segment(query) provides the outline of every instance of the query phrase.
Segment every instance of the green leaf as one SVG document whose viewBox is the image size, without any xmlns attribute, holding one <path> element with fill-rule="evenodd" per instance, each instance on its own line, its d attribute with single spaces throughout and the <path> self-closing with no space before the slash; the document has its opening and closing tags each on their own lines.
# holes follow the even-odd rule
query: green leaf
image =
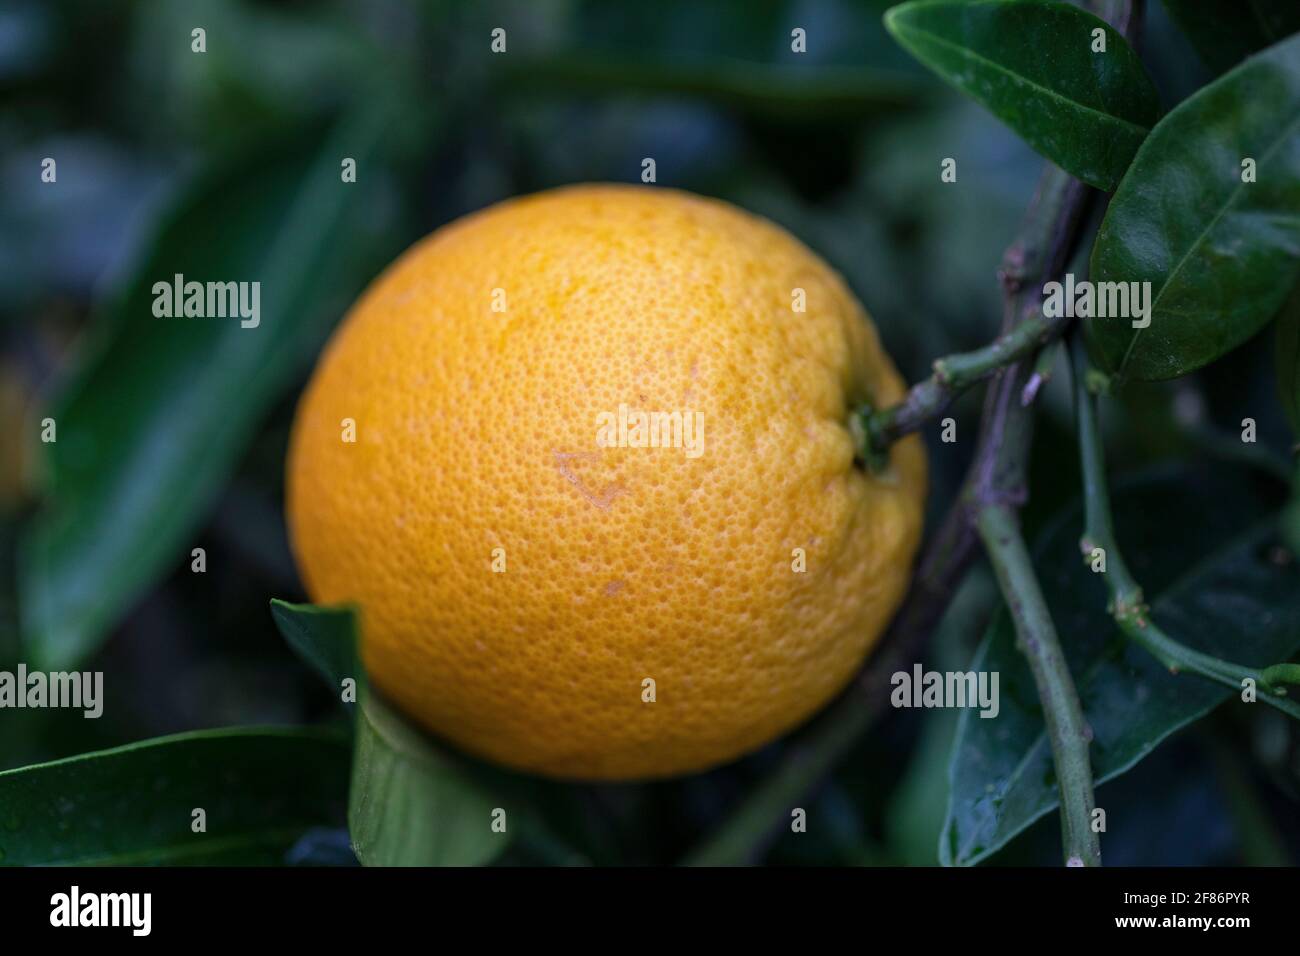
<svg viewBox="0 0 1300 956">
<path fill-rule="evenodd" d="M 496 796 L 468 761 L 437 746 L 374 693 L 368 690 L 362 698 L 348 815 L 354 850 L 364 866 L 470 866 L 486 864 L 506 849 L 524 814 L 511 815 L 509 803 Z M 494 832 L 492 826 L 495 809 L 505 810 L 506 833 Z"/>
<path fill-rule="evenodd" d="M 1288 420 L 1300 441 L 1300 283 L 1298 283 L 1280 313 L 1277 322 L 1276 345 L 1276 365 L 1279 395 Z"/>
<path fill-rule="evenodd" d="M 259 143 L 256 153 L 225 161 L 195 182 L 169 214 L 120 294 L 101 316 L 76 372 L 47 414 L 57 422 L 57 442 L 42 445 L 50 500 L 28 530 L 22 548 L 22 607 L 29 662 L 47 669 L 64 669 L 90 653 L 121 613 L 164 571 L 189 557 L 193 533 L 262 418 L 368 278 L 388 258 L 400 236 L 372 234 L 377 227 L 393 231 L 373 215 L 386 186 L 379 151 L 390 122 L 388 110 L 368 105 L 323 136 L 297 131 L 287 144 Z M 247 328 L 236 318 L 160 318 L 153 316 L 154 284 L 177 274 L 189 281 L 260 282 L 260 323 Z M 344 156 L 358 160 L 357 183 L 341 182 L 340 163 Z"/>
<path fill-rule="evenodd" d="M 356 726 L 355 754 L 349 801 L 349 824 L 356 856 L 366 865 L 477 865 L 490 862 L 518 838 L 531 855 L 559 865 L 586 861 L 549 831 L 535 810 L 534 793 L 542 782 L 501 771 L 442 748 L 369 688 L 357 654 L 356 614 L 350 607 L 329 608 L 272 601 L 273 617 L 286 640 L 336 691 L 344 677 L 356 677 L 362 701 Z M 496 810 L 504 811 L 505 833 L 492 830 Z"/>
<path fill-rule="evenodd" d="M 1272 486 L 1257 487 L 1248 473 L 1176 471 L 1134 482 L 1115 495 L 1115 514 L 1121 545 L 1146 593 L 1156 622 L 1172 637 L 1195 648 L 1248 665 L 1266 665 L 1283 659 L 1300 645 L 1300 562 L 1278 551 Z M 1101 783 L 1125 773 L 1167 737 L 1235 695 L 1233 691 L 1195 675 L 1172 675 L 1147 652 L 1127 642 L 1108 615 L 1105 582 L 1080 559 L 1078 542 L 1083 523 L 1081 506 L 1074 504 L 1048 526 L 1034 548 L 1035 562 L 1094 736 L 1091 753 L 1095 778 Z M 1017 648 L 1010 616 L 1003 610 L 996 615 L 970 667 L 999 674 L 1000 710 L 996 718 L 982 718 L 968 709 L 961 712 L 950 770 L 952 789 L 940 855 L 945 864 L 972 864 L 984 859 L 1058 805 L 1057 785 L 1032 674 Z"/>
<path fill-rule="evenodd" d="M 342 814 L 350 758 L 344 737 L 303 728 L 233 728 L 179 734 L 0 773 L 0 863 L 7 865 L 273 864 L 283 862 L 284 852 L 310 828 L 335 825 Z M 206 832 L 193 832 L 194 810 L 206 811 Z"/>
<path fill-rule="evenodd" d="M 925 716 L 918 742 L 890 798 L 885 817 L 885 833 L 890 849 L 901 864 L 907 866 L 932 866 L 936 864 L 939 839 L 945 825 L 950 791 L 949 766 L 960 713 L 952 710 L 941 710 Z M 927 655 L 930 665 L 939 670 L 961 670 L 967 666 L 972 621 L 987 621 L 1002 598 L 991 570 L 978 566 L 967 574 L 952 597 L 932 638 Z"/>
<path fill-rule="evenodd" d="M 918 0 L 890 9 L 885 16 L 886 27 L 907 50 L 952 85 L 978 101 L 1022 137 L 1034 149 L 1072 175 L 1099 188 L 1113 190 L 1160 113 L 1157 95 L 1136 54 L 1119 33 L 1093 14 L 1054 0 Z M 1106 53 L 1093 53 L 1093 30 L 1104 30 Z"/>
<path fill-rule="evenodd" d="M 824 65 L 812 70 L 712 58 L 705 62 L 649 61 L 594 55 L 568 54 L 507 65 L 498 78 L 513 94 L 547 92 L 555 90 L 619 95 L 670 96 L 704 100 L 747 115 L 787 121 L 812 122 L 824 120 L 848 121 L 898 112 L 925 102 L 923 87 L 912 77 L 870 68 Z"/>
<path fill-rule="evenodd" d="M 406 53 L 403 42 L 379 44 L 377 33 L 360 28 L 342 11 L 325 4 L 296 9 L 214 0 L 189 0 L 183 5 L 161 5 L 152 10 L 131 10 L 131 36 L 122 43 L 133 67 L 129 74 L 135 89 L 156 90 L 148 115 L 139 119 L 170 140 L 189 137 L 211 148 L 228 142 L 257 140 L 273 129 L 291 124 L 307 110 L 343 105 L 355 90 L 372 79 L 377 62 L 389 68 Z M 196 24 L 206 29 L 207 49 L 202 56 L 193 55 L 188 37 Z M 171 42 L 174 37 L 186 37 L 185 42 Z"/>
<path fill-rule="evenodd" d="M 536 55 L 494 57 L 486 72 L 506 99 L 561 93 L 584 97 L 672 98 L 711 104 L 757 121 L 804 125 L 825 122 L 846 123 L 897 114 L 932 100 L 933 87 L 887 36 L 872 5 L 841 5 L 835 12 L 836 30 L 815 30 L 815 39 L 805 53 L 791 52 L 791 4 L 785 0 L 752 4 L 700 4 L 694 0 L 659 0 L 651 5 L 625 4 L 614 6 L 600 0 L 576 3 L 561 10 L 555 34 L 566 38 L 561 46 Z"/>
<path fill-rule="evenodd" d="M 886 815 L 886 832 L 890 848 L 904 866 L 934 866 L 938 839 L 945 823 L 948 798 L 948 770 L 958 714 L 941 711 L 926 716 L 917 747 L 891 799 Z"/>
<path fill-rule="evenodd" d="M 273 618 L 278 629 L 292 649 L 310 666 L 319 673 L 336 696 L 341 695 L 341 684 L 350 677 L 360 686 L 364 678 L 357 655 L 357 645 L 354 610 L 350 607 L 335 608 L 293 604 L 280 600 L 272 600 L 271 605 Z"/>
<path fill-rule="evenodd" d="M 1300 261 L 1300 39 L 1298 35 L 1252 58 L 1187 99 L 1161 121 L 1143 145 L 1113 199 L 1097 235 L 1091 259 L 1091 277 L 1098 282 L 1150 282 L 1149 326 L 1135 330 L 1129 317 L 1089 319 L 1089 345 L 1095 362 L 1110 375 L 1148 380 L 1170 379 L 1205 365 L 1246 341 L 1273 317 L 1296 282 Z M 1255 182 L 1243 182 L 1245 159 L 1255 161 Z"/>
<path fill-rule="evenodd" d="M 1300 30 L 1300 5 L 1294 0 L 1175 0 L 1163 0 L 1163 5 L 1180 30 L 1187 36 L 1203 60 L 1216 74 L 1226 71 L 1248 56 Z"/>
</svg>

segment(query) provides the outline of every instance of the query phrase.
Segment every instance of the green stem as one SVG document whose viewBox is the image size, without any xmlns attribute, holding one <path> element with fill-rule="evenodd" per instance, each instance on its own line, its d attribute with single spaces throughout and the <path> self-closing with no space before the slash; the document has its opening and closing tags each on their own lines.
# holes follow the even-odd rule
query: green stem
<svg viewBox="0 0 1300 956">
<path fill-rule="evenodd" d="M 987 418 L 998 425 L 980 439 L 995 444 L 998 452 L 988 456 L 977 450 L 972 480 L 964 496 L 997 574 L 1000 587 L 1017 629 L 1019 647 L 1028 660 L 1042 707 L 1060 794 L 1063 855 L 1067 865 L 1097 866 L 1101 863 L 1099 836 L 1093 831 L 1094 787 L 1089 757 L 1090 735 L 1074 685 L 1018 526 L 1015 509 L 1027 498 L 1026 477 L 1034 414 L 1031 384 L 1041 367 L 1022 360 L 1001 371 L 986 399 Z M 1058 169 L 1048 167 L 1020 240 L 1007 251 L 1002 270 L 1008 331 L 1040 314 L 1042 283 L 1063 270 L 1076 243 L 1088 196 L 1080 184 Z"/>
<path fill-rule="evenodd" d="M 1070 321 L 1067 317 L 1049 318 L 1038 312 L 1001 334 L 989 344 L 973 351 L 951 355 L 933 362 L 933 375 L 913 386 L 899 403 L 878 409 L 863 405 L 856 411 L 866 442 L 866 461 L 877 457 L 898 439 L 917 430 L 940 415 L 958 395 L 1010 364 L 1033 353 L 1060 336 Z"/>
<path fill-rule="evenodd" d="M 1285 683 L 1300 683 L 1300 664 L 1278 664 L 1258 670 L 1191 649 L 1168 635 L 1151 620 L 1142 589 L 1130 572 L 1118 546 L 1106 482 L 1103 449 L 1097 417 L 1096 398 L 1087 388 L 1089 368 L 1084 350 L 1077 338 L 1070 343 L 1079 448 L 1082 466 L 1085 510 L 1085 532 L 1080 546 L 1089 562 L 1094 549 L 1101 549 L 1105 557 L 1104 577 L 1110 594 L 1110 613 L 1125 636 L 1152 654 L 1173 673 L 1188 671 L 1240 692 L 1246 680 L 1253 681 L 1260 692 L 1258 699 L 1300 720 L 1300 705 L 1286 697 Z"/>
<path fill-rule="evenodd" d="M 1283 684 L 1291 684 L 1300 685 L 1300 664 L 1290 663 L 1280 663 L 1264 668 L 1261 672 L 1263 680 L 1271 686 L 1276 687 Z M 1279 689 L 1279 693 L 1284 692 Z"/>
<path fill-rule="evenodd" d="M 1066 660 L 1026 549 L 1014 512 L 1004 504 L 982 507 L 977 516 L 977 525 L 1005 596 L 1018 636 L 1018 646 L 1029 662 L 1043 710 L 1046 727 L 1056 769 L 1060 796 L 1063 843 L 1068 865 L 1100 866 L 1099 836 L 1092 826 L 1094 788 L 1089 756 L 1090 732 Z"/>
</svg>

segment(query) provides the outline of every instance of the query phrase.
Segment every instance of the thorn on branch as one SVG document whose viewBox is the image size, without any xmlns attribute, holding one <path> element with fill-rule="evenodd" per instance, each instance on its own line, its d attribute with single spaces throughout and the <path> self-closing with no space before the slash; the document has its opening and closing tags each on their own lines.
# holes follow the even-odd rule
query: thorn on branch
<svg viewBox="0 0 1300 956">
<path fill-rule="evenodd" d="M 1045 382 L 1045 378 L 1038 372 L 1034 372 L 1030 377 L 1022 391 L 1021 398 L 1021 402 L 1022 406 L 1029 406 L 1034 400 L 1042 386 Z"/>
</svg>

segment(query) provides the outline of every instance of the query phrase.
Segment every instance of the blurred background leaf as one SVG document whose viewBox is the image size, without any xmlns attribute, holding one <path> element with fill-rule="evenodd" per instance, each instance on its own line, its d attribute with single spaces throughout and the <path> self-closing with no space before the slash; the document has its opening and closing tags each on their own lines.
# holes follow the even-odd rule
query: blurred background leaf
<svg viewBox="0 0 1300 956">
<path fill-rule="evenodd" d="M 392 58 L 404 56 L 401 50 L 383 49 L 373 37 L 355 27 L 339 9 L 323 5 L 307 16 L 291 7 L 217 0 L 189 0 L 181 4 L 158 5 L 132 21 L 127 54 L 133 83 L 156 92 L 148 120 L 153 130 L 203 151 L 228 149 L 231 143 L 252 142 L 298 124 L 303 116 L 329 115 L 355 100 L 358 86 L 366 98 L 383 95 L 374 85 L 375 74 L 393 71 Z M 204 29 L 206 52 L 199 56 L 192 51 L 191 30 Z"/>
<path fill-rule="evenodd" d="M 1249 0 L 1244 4 L 1237 0 L 1163 0 L 1163 4 L 1179 27 L 1191 41 L 1206 64 L 1217 73 L 1225 72 L 1246 57 L 1300 30 L 1300 6 L 1291 0 Z"/>
<path fill-rule="evenodd" d="M 951 786 L 950 767 L 960 712 L 953 709 L 938 709 L 926 712 L 921 734 L 904 775 L 892 795 L 886 817 L 886 838 L 898 864 L 913 866 L 935 866 L 939 861 L 939 842 L 944 828 Z M 936 634 L 927 669 L 945 672 L 961 672 L 969 669 L 971 658 L 971 632 L 999 606 L 1000 600 L 996 584 L 987 568 L 982 566 L 973 570 L 955 596 Z"/>
<path fill-rule="evenodd" d="M 1300 284 L 1297 285 L 1279 313 L 1276 336 L 1276 365 L 1279 397 L 1291 425 L 1300 443 Z"/>
<path fill-rule="evenodd" d="M 221 164 L 186 190 L 122 292 L 93 330 L 94 342 L 83 347 L 82 361 L 49 414 L 57 426 L 57 441 L 45 444 L 48 502 L 24 545 L 23 595 L 29 659 L 51 669 L 73 665 L 91 651 L 117 616 L 173 561 L 223 484 L 262 416 L 300 366 L 304 341 L 319 341 L 371 273 L 395 250 L 390 217 L 383 217 L 385 179 L 378 158 L 390 115 L 368 106 L 349 116 L 326 135 L 300 129 L 268 156 L 262 149 Z M 261 283 L 260 324 L 246 328 L 240 318 L 157 318 L 153 313 L 153 284 L 178 274 L 191 280 Z M 340 181 L 341 158 L 354 157 L 361 171 L 355 184 Z M 339 234 L 353 236 L 349 244 L 336 242 Z"/>
<path fill-rule="evenodd" d="M 310 828 L 334 825 L 341 819 L 348 764 L 347 742 L 339 735 L 315 730 L 250 728 L 188 733 L 0 773 L 0 865 L 248 865 L 284 863 L 286 853 Z M 194 832 L 195 809 L 204 810 L 206 831 Z"/>
<path fill-rule="evenodd" d="M 601 92 L 625 95 L 695 98 L 750 116 L 803 124 L 857 120 L 901 111 L 921 105 L 925 87 L 910 77 L 871 69 L 839 67 L 823 68 L 811 73 L 796 69 L 711 59 L 707 64 L 639 63 L 593 57 L 571 56 L 521 62 L 502 75 L 501 82 L 525 84 L 531 92 L 554 95 L 557 91 Z"/>
</svg>

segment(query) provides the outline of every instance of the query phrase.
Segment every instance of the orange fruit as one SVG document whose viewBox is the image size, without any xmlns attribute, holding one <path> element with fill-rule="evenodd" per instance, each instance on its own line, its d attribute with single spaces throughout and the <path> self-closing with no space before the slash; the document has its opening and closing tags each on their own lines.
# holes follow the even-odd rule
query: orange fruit
<svg viewBox="0 0 1300 956">
<path fill-rule="evenodd" d="M 310 595 L 317 603 L 355 602 L 360 609 L 362 656 L 372 682 L 415 722 L 469 752 L 515 768 L 568 779 L 652 778 L 700 770 L 751 751 L 804 720 L 846 684 L 880 634 L 908 585 L 921 526 L 926 481 L 923 448 L 914 437 L 894 445 L 887 469 L 875 476 L 857 465 L 848 420 L 854 404 L 896 402 L 905 389 L 863 310 L 839 276 L 783 229 L 722 202 L 655 187 L 584 185 L 507 201 L 443 227 L 400 256 L 360 298 L 325 350 L 297 412 L 288 465 L 287 509 L 294 551 Z"/>
</svg>

